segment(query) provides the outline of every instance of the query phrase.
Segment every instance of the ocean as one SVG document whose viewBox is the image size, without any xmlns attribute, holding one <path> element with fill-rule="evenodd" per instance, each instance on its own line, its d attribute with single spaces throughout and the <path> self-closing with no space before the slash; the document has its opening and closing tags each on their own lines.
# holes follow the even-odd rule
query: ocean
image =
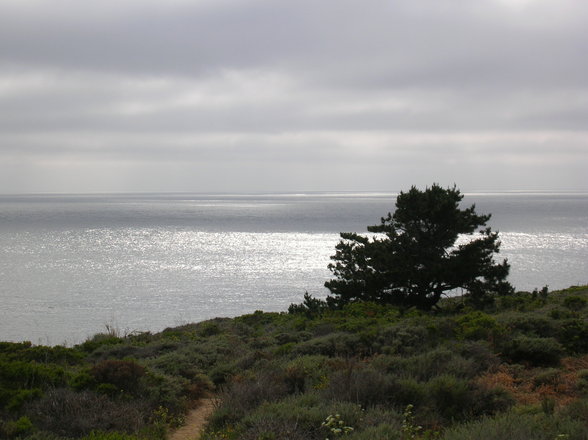
<svg viewBox="0 0 588 440">
<path fill-rule="evenodd" d="M 365 232 L 366 226 L 375 224 L 394 207 L 395 195 L 384 193 L 306 193 L 302 194 L 136 194 L 94 195 L 0 195 L 0 341 L 30 341 L 36 344 L 76 344 L 109 327 L 123 334 L 138 331 L 159 331 L 165 328 L 216 317 L 234 316 L 255 311 L 285 311 L 290 303 L 300 303 L 305 291 L 323 298 L 328 293 L 322 284 L 331 277 L 327 268 L 340 232 Z M 465 194 L 464 206 L 476 203 L 477 213 L 492 213 L 489 226 L 499 231 L 502 244 L 499 259 L 508 258 L 511 265 L 510 281 L 521 291 L 547 286 L 553 289 L 588 283 L 588 193 L 523 193 Z"/>
</svg>

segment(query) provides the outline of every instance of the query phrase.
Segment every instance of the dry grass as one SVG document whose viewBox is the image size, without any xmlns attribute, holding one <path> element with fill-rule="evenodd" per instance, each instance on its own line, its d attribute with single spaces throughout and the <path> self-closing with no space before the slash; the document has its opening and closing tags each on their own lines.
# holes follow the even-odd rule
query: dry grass
<svg viewBox="0 0 588 440">
<path fill-rule="evenodd" d="M 577 393 L 578 371 L 588 369 L 588 355 L 578 358 L 571 357 L 562 359 L 560 373 L 552 383 L 537 385 L 534 380 L 537 373 L 532 369 L 527 369 L 522 372 L 517 371 L 510 366 L 503 364 L 494 372 L 485 374 L 478 378 L 478 384 L 490 388 L 499 387 L 508 391 L 519 404 L 539 404 L 546 399 L 552 399 L 558 407 L 565 406 L 577 399 Z"/>
</svg>

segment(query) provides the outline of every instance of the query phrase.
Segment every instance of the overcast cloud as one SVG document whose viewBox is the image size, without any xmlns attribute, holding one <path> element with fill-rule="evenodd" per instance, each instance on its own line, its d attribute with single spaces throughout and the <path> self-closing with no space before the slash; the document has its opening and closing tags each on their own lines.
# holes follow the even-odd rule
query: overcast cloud
<svg viewBox="0 0 588 440">
<path fill-rule="evenodd" d="M 456 183 L 462 190 L 588 190 L 588 2 L 582 0 L 151 0 L 1 0 L 0 5 L 0 192 L 227 191 L 367 190 L 396 191 L 416 185 Z"/>
</svg>

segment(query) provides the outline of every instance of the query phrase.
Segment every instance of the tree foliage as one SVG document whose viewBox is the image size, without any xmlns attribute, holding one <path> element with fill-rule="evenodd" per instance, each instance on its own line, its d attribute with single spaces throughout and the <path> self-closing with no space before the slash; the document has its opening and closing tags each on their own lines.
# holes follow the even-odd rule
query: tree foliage
<svg viewBox="0 0 588 440">
<path fill-rule="evenodd" d="M 382 219 L 380 224 L 367 228 L 374 236 L 368 236 L 355 233 L 341 233 L 341 240 L 336 247 L 336 252 L 329 267 L 335 277 L 324 285 L 332 292 L 327 300 L 332 307 L 355 301 L 370 301 L 416 307 L 425 310 L 432 308 L 443 295 L 455 289 L 462 289 L 475 301 L 480 302 L 494 294 L 512 293 L 512 286 L 505 280 L 510 270 L 507 261 L 495 263 L 493 257 L 499 250 L 498 233 L 485 226 L 491 215 L 477 215 L 474 205 L 464 209 L 459 206 L 463 196 L 456 187 L 445 189 L 435 184 L 422 191 L 413 186 L 408 192 L 401 192 L 397 198 L 395 212 Z"/>
</svg>

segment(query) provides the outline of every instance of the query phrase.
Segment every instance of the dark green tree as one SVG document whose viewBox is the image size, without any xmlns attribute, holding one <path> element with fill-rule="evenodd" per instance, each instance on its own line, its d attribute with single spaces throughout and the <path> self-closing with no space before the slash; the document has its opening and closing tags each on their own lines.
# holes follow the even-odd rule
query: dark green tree
<svg viewBox="0 0 588 440">
<path fill-rule="evenodd" d="M 463 210 L 459 206 L 463 196 L 456 187 L 445 189 L 435 184 L 422 191 L 413 186 L 408 192 L 401 192 L 396 201 L 396 210 L 381 220 L 379 225 L 368 227 L 373 236 L 362 235 L 355 233 L 341 233 L 341 240 L 336 247 L 336 252 L 329 267 L 336 278 L 324 283 L 331 293 L 327 300 L 330 306 L 337 307 L 349 302 L 360 301 L 372 301 L 428 310 L 435 306 L 444 294 L 459 289 L 476 303 L 480 304 L 495 294 L 512 294 L 513 288 L 506 280 L 510 267 L 506 260 L 498 264 L 493 261 L 494 254 L 499 252 L 498 233 L 485 226 L 491 215 L 477 215 L 474 205 Z"/>
</svg>

